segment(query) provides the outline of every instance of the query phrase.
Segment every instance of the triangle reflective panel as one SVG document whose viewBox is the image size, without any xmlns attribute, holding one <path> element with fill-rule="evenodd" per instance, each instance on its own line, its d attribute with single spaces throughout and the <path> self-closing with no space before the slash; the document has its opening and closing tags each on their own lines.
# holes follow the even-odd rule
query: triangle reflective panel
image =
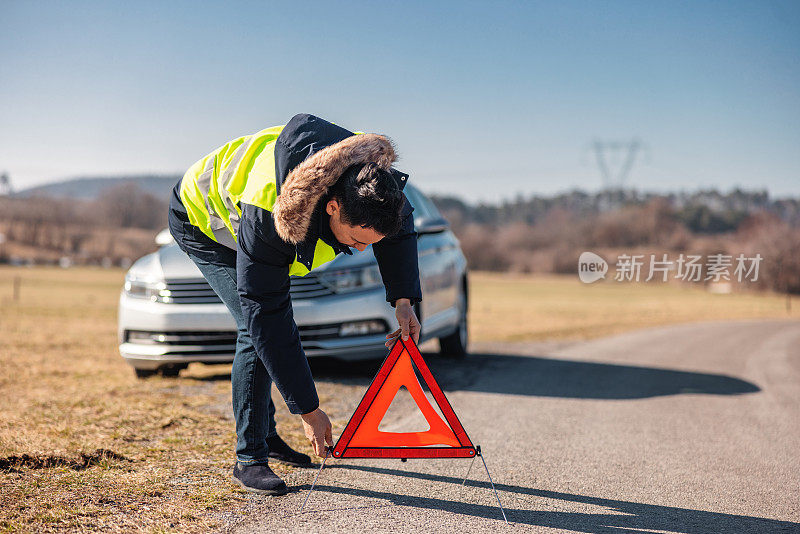
<svg viewBox="0 0 800 534">
<path fill-rule="evenodd" d="M 435 380 L 412 338 L 404 341 L 399 336 L 333 449 L 333 457 L 340 458 L 412 458 L 475 457 L 476 450 L 441 389 Z M 388 432 L 379 430 L 379 426 L 393 400 L 402 386 L 406 388 L 429 425 L 429 430 L 418 432 Z M 418 370 L 444 417 L 439 415 L 428 400 L 413 368 Z"/>
</svg>

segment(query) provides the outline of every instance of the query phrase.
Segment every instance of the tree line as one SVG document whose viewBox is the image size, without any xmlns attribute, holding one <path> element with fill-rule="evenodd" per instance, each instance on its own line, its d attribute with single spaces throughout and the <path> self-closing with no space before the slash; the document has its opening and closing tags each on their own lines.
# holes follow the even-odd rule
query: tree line
<svg viewBox="0 0 800 534">
<path fill-rule="evenodd" d="M 554 273 L 577 273 L 578 258 L 583 251 L 590 251 L 609 257 L 625 254 L 697 254 L 705 256 L 716 254 L 761 254 L 764 258 L 759 286 L 783 292 L 800 293 L 800 199 L 771 199 L 766 192 L 747 192 L 737 189 L 727 194 L 712 190 L 689 193 L 655 194 L 624 190 L 610 190 L 592 194 L 576 191 L 548 197 L 534 196 L 501 203 L 471 205 L 454 196 L 432 196 L 433 200 L 450 223 L 460 242 L 471 268 L 481 270 Z"/>
<path fill-rule="evenodd" d="M 625 190 L 611 190 L 592 193 L 576 191 L 550 196 L 519 197 L 510 201 L 472 205 L 455 196 L 435 196 L 430 197 L 451 224 L 472 269 L 515 272 L 576 273 L 578 256 L 586 250 L 610 256 L 621 253 L 760 254 L 764 257 L 761 286 L 784 292 L 800 293 L 800 199 L 773 199 L 765 192 L 748 192 L 737 189 L 726 194 L 713 190 L 684 193 L 656 194 Z M 167 226 L 167 199 L 146 192 L 136 184 L 128 182 L 104 190 L 93 200 L 40 196 L 22 198 L 0 197 L 0 262 L 55 263 L 65 257 L 78 264 L 126 264 L 156 249 L 153 236 Z"/>
</svg>

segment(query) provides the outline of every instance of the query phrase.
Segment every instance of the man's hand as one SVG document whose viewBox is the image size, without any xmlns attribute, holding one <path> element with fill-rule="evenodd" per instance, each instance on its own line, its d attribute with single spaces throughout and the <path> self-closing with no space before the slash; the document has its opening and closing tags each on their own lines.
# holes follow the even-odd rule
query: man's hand
<svg viewBox="0 0 800 534">
<path fill-rule="evenodd" d="M 331 423 L 328 417 L 320 408 L 315 409 L 317 410 L 301 415 L 306 436 L 310 441 L 317 456 L 322 457 L 326 457 L 326 444 L 332 447 L 332 428 Z"/>
<path fill-rule="evenodd" d="M 396 315 L 400 328 L 386 336 L 387 340 L 385 344 L 389 349 L 399 336 L 402 336 L 403 340 L 407 340 L 410 334 L 416 344 L 418 344 L 421 327 L 410 301 L 408 298 L 402 298 L 397 300 L 395 305 L 396 311 Z"/>
</svg>

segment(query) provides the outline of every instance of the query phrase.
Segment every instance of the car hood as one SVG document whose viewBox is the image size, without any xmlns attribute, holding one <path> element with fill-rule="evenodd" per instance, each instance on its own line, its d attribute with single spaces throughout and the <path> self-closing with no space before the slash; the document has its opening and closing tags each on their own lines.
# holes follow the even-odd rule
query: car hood
<svg viewBox="0 0 800 534">
<path fill-rule="evenodd" d="M 144 256 L 134 263 L 129 272 L 130 276 L 142 279 L 162 280 L 202 278 L 202 274 L 195 264 L 176 243 L 161 247 L 157 252 Z M 367 265 L 376 262 L 371 246 L 362 252 L 356 251 L 351 256 L 340 254 L 334 260 L 317 268 L 314 272 L 320 272 Z"/>
</svg>

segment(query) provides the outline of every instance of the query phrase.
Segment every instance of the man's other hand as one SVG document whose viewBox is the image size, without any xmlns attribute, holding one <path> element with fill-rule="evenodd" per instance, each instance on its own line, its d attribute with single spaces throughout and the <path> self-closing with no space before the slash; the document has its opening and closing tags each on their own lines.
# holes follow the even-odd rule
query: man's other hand
<svg viewBox="0 0 800 534">
<path fill-rule="evenodd" d="M 396 316 L 400 328 L 386 336 L 387 340 L 385 344 L 389 349 L 399 336 L 402 336 L 403 340 L 407 340 L 410 335 L 413 339 L 416 345 L 419 343 L 419 338 L 421 327 L 410 301 L 408 298 L 402 298 L 397 300 L 395 304 L 396 312 Z"/>
<path fill-rule="evenodd" d="M 327 415 L 321 409 L 317 409 L 301 416 L 303 423 L 305 434 L 310 441 L 316 455 L 322 457 L 326 457 L 326 444 L 332 447 L 332 428 L 331 423 Z"/>
</svg>

